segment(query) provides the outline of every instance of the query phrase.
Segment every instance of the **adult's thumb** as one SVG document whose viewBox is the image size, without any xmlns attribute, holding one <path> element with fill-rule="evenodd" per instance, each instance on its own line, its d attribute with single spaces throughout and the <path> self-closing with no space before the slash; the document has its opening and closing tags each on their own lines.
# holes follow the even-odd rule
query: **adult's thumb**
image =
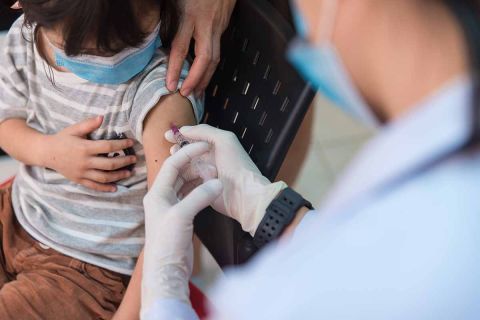
<svg viewBox="0 0 480 320">
<path fill-rule="evenodd" d="M 180 214 L 185 214 L 191 216 L 192 218 L 201 211 L 213 203 L 221 194 L 223 190 L 223 186 L 219 179 L 214 179 L 206 182 L 197 187 L 192 191 L 179 203 L 177 205 Z"/>
<path fill-rule="evenodd" d="M 84 120 L 78 123 L 67 128 L 66 131 L 72 135 L 79 136 L 84 137 L 82 136 L 86 136 L 96 130 L 100 127 L 103 121 L 103 116 L 97 116 L 97 117 Z"/>
</svg>

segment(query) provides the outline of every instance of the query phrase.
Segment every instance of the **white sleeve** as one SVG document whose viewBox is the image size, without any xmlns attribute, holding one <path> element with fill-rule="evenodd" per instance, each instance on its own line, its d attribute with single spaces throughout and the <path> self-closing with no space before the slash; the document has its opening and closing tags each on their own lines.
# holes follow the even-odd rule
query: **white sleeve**
<svg viewBox="0 0 480 320">
<path fill-rule="evenodd" d="M 296 228 L 293 234 L 293 238 L 295 238 L 299 235 L 305 234 L 310 226 L 312 226 L 313 222 L 316 220 L 319 215 L 318 211 L 314 210 L 311 210 L 306 214 Z"/>
<path fill-rule="evenodd" d="M 175 299 L 159 299 L 146 311 L 142 312 L 141 317 L 142 320 L 162 320 L 166 319 L 173 320 L 197 320 L 199 319 L 197 315 L 191 306 L 185 303 Z"/>
<path fill-rule="evenodd" d="M 368 209 L 345 213 L 310 212 L 290 240 L 272 244 L 256 255 L 248 265 L 230 271 L 209 296 L 215 307 L 212 320 L 317 319 L 372 320 L 479 319 L 480 273 L 478 269 L 480 254 L 478 247 L 480 240 L 478 211 L 463 209 L 462 205 L 467 201 L 458 201 L 459 191 L 451 194 L 453 205 L 444 207 L 444 202 L 433 210 L 431 203 L 449 196 L 436 193 L 424 198 L 425 207 L 420 207 L 419 201 L 386 202 Z M 446 194 L 453 189 L 442 187 Z M 468 205 L 473 208 L 473 200 Z"/>
</svg>

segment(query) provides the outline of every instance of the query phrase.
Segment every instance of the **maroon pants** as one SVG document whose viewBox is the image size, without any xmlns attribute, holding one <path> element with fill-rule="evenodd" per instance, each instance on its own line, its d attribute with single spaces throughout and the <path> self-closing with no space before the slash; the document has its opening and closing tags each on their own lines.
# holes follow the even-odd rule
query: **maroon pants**
<svg viewBox="0 0 480 320">
<path fill-rule="evenodd" d="M 126 289 L 127 278 L 121 275 L 64 255 L 52 249 L 45 247 L 31 237 L 19 224 L 15 217 L 11 202 L 11 184 L 0 189 L 0 319 L 4 320 L 57 319 L 110 319 L 118 307 Z"/>
</svg>

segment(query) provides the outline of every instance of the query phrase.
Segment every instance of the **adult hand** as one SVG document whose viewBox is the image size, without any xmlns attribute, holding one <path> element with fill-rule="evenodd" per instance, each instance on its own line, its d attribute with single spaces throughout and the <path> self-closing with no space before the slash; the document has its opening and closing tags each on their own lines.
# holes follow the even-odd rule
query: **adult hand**
<svg viewBox="0 0 480 320">
<path fill-rule="evenodd" d="M 163 299 L 178 300 L 190 304 L 188 282 L 191 276 L 193 261 L 193 222 L 195 215 L 214 201 L 222 193 L 222 186 L 219 180 L 211 180 L 197 187 L 182 200 L 178 199 L 177 193 L 184 183 L 180 173 L 187 164 L 194 158 L 206 152 L 210 146 L 206 143 L 197 143 L 187 146 L 166 160 L 163 164 L 152 186 L 144 199 L 146 238 L 142 287 L 142 314 L 149 311 L 156 301 Z"/>
<path fill-rule="evenodd" d="M 103 192 L 116 192 L 116 186 L 112 183 L 131 176 L 130 170 L 118 170 L 136 162 L 136 156 L 121 156 L 113 158 L 102 157 L 98 155 L 119 151 L 133 146 L 134 141 L 130 139 L 116 140 L 104 140 L 94 141 L 86 139 L 88 135 L 99 128 L 104 118 L 100 116 L 95 118 L 89 119 L 66 128 L 59 132 L 46 138 L 47 146 L 45 149 L 46 155 L 45 167 L 53 169 L 70 180 L 91 189 Z"/>
<path fill-rule="evenodd" d="M 244 231 L 248 232 L 253 236 L 265 213 L 268 206 L 281 190 L 288 186 L 283 182 L 271 183 L 267 178 L 263 176 L 257 167 L 243 148 L 238 139 L 232 132 L 217 129 L 205 124 L 191 127 L 183 127 L 179 130 L 186 138 L 195 141 L 205 141 L 212 145 L 206 156 L 206 161 L 210 161 L 217 166 L 218 179 L 222 182 L 224 189 L 222 195 L 213 205 L 214 209 L 234 219 L 240 223 Z M 184 178 L 189 181 L 193 181 L 199 177 L 194 167 L 184 170 Z M 165 136 L 170 142 L 175 143 L 172 131 L 168 131 Z M 170 152 L 174 153 L 178 150 L 178 146 L 174 146 Z"/>
<path fill-rule="evenodd" d="M 177 34 L 173 41 L 169 61 L 167 76 L 167 88 L 171 91 L 175 91 L 176 89 L 183 64 L 188 52 L 192 37 L 195 41 L 195 59 L 188 76 L 184 82 L 180 92 L 183 96 L 187 96 L 193 92 L 198 96 L 205 90 L 213 75 L 220 60 L 220 43 L 221 37 L 228 25 L 236 0 L 185 0 L 180 1 L 182 8 L 182 17 Z"/>
</svg>

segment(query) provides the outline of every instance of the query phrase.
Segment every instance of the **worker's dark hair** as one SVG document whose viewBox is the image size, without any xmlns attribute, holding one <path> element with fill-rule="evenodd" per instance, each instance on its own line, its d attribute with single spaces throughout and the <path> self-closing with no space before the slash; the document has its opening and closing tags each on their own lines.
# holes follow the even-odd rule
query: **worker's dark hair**
<svg viewBox="0 0 480 320">
<path fill-rule="evenodd" d="M 161 22 L 160 36 L 165 47 L 169 46 L 178 28 L 180 11 L 177 6 L 177 0 L 20 0 L 25 17 L 25 27 L 36 26 L 34 41 L 37 43 L 37 38 L 38 27 L 43 27 L 47 29 L 59 28 L 63 34 L 65 53 L 70 56 L 74 56 L 84 53 L 89 53 L 84 47 L 85 40 L 93 40 L 99 52 L 111 54 L 117 53 L 128 47 L 135 47 L 141 44 L 148 34 L 140 27 L 142 9 L 149 10 L 154 7 L 159 10 Z M 10 1 L 12 5 L 16 1 Z"/>
<path fill-rule="evenodd" d="M 443 0 L 455 15 L 464 32 L 465 37 L 468 46 L 471 66 L 470 70 L 474 83 L 473 113 L 472 120 L 472 133 L 471 138 L 468 144 L 468 147 L 480 144 L 480 0 Z"/>
</svg>

